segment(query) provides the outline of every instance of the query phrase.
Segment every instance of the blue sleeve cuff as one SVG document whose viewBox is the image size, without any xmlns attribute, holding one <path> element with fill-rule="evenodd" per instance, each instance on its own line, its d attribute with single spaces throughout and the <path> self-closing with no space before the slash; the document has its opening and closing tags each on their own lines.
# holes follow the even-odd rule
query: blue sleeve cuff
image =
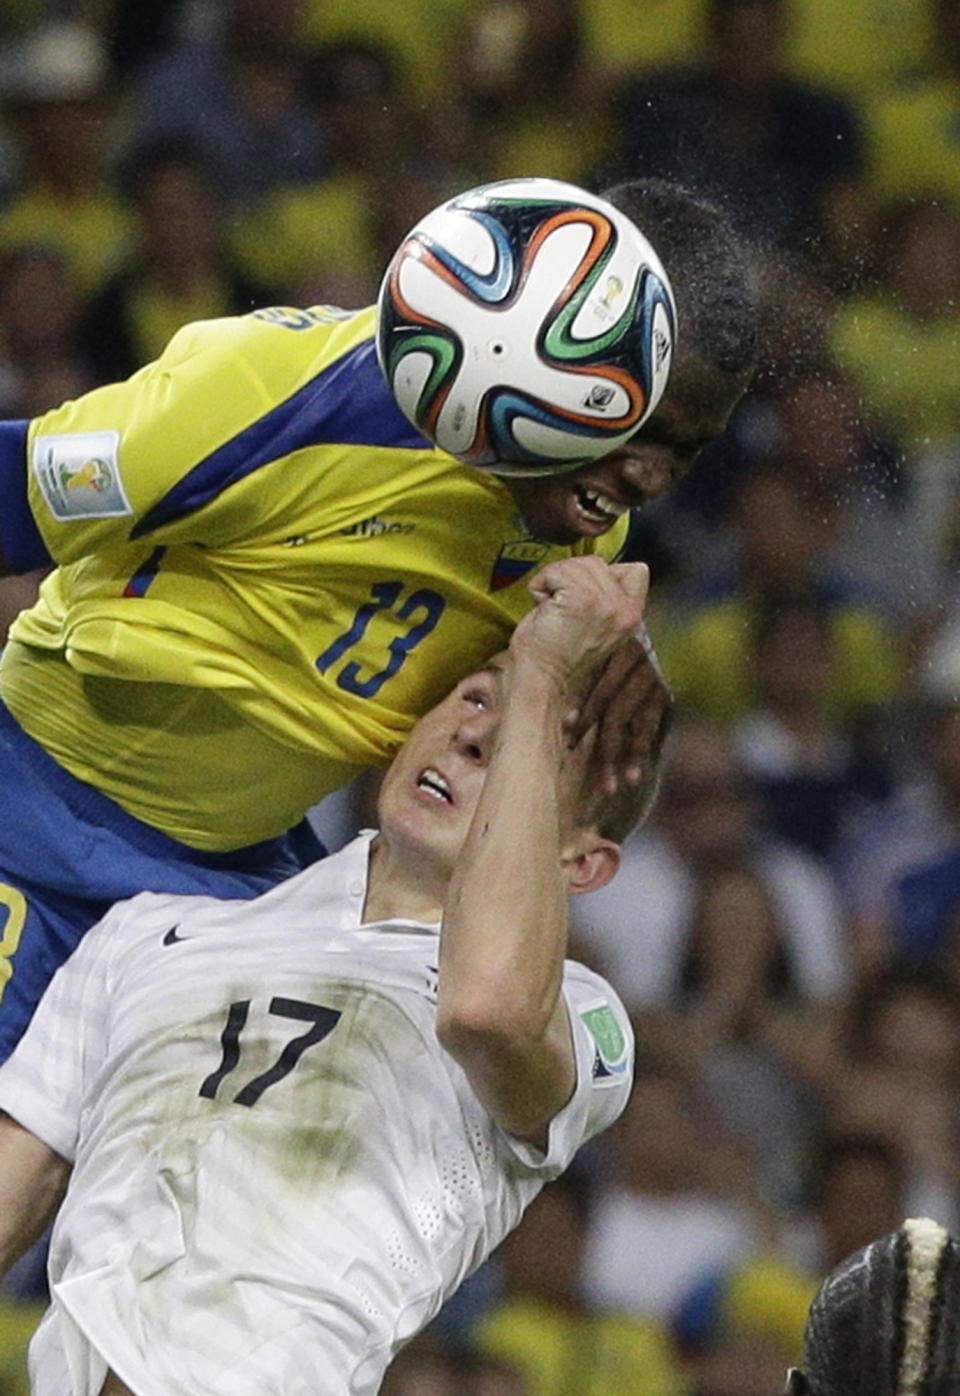
<svg viewBox="0 0 960 1396">
<path fill-rule="evenodd" d="M 53 561 L 45 545 L 30 509 L 27 493 L 27 437 L 29 422 L 25 420 L 0 421 L 0 546 L 7 571 L 19 573 L 50 566 Z"/>
</svg>

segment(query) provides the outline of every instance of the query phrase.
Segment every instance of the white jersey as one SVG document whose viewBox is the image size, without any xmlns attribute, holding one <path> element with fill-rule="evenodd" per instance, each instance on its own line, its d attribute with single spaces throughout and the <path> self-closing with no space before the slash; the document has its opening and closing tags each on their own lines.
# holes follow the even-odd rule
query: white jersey
<svg viewBox="0 0 960 1396">
<path fill-rule="evenodd" d="M 435 1039 L 438 927 L 405 921 L 362 923 L 371 833 L 251 903 L 146 894 L 113 909 L 55 976 L 24 1039 L 0 1072 L 0 1106 L 75 1166 L 54 1230 L 50 1258 L 52 1305 L 30 1348 L 36 1396 L 96 1396 L 107 1365 L 139 1396 L 342 1396 L 376 1392 L 390 1358 L 517 1223 L 543 1182 L 563 1171 L 582 1142 L 617 1118 L 630 1090 L 633 1044 L 628 1017 L 605 981 L 568 961 L 563 980 L 578 1064 L 575 1094 L 551 1124 L 546 1154 L 498 1129 L 478 1101 L 464 1073 Z"/>
</svg>

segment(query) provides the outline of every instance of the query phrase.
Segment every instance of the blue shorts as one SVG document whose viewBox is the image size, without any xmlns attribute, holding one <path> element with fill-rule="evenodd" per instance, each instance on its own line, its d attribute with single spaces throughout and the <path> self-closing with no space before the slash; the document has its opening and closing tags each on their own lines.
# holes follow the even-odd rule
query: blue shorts
<svg viewBox="0 0 960 1396">
<path fill-rule="evenodd" d="M 21 1037 L 49 980 L 86 932 L 115 901 L 148 891 L 248 899 L 264 891 L 322 855 L 323 849 L 304 826 L 279 838 L 229 853 L 205 853 L 192 849 L 134 818 L 96 789 L 72 776 L 33 741 L 0 703 L 0 1061 L 5 1059 Z"/>
</svg>

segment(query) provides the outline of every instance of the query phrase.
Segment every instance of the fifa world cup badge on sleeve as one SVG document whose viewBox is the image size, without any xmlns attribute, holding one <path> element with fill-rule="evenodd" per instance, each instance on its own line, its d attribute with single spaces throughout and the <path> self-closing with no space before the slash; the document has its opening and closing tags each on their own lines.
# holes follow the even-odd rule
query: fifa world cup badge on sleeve
<svg viewBox="0 0 960 1396">
<path fill-rule="evenodd" d="M 609 1085 L 620 1079 L 629 1068 L 629 1044 L 613 1010 L 608 1003 L 600 1001 L 596 1005 L 581 1010 L 580 1016 L 595 1045 L 595 1057 L 593 1069 L 594 1085 Z"/>
<path fill-rule="evenodd" d="M 119 466 L 120 433 L 114 430 L 97 431 L 37 436 L 33 444 L 32 468 L 40 489 L 52 515 L 59 520 L 131 515 L 133 510 L 125 492 Z"/>
</svg>

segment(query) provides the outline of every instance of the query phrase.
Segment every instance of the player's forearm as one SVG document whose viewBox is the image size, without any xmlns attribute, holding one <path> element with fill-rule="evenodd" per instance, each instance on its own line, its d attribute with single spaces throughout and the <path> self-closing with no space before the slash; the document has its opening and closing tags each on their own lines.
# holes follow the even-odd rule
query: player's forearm
<svg viewBox="0 0 960 1396">
<path fill-rule="evenodd" d="M 546 1052 L 546 1110 L 558 1109 L 571 1079 L 550 1058 L 554 1048 L 562 1056 L 567 1045 L 565 1019 L 560 997 L 567 932 L 567 892 L 561 866 L 561 816 L 558 782 L 563 749 L 561 722 L 570 698 L 556 681 L 522 660 L 514 668 L 506 710 L 481 797 L 448 894 L 441 943 L 438 1033 L 469 1072 L 509 1077 L 511 1065 Z"/>
<path fill-rule="evenodd" d="M 62 1199 L 70 1173 L 69 1163 L 8 1115 L 0 1113 L 0 1276 L 5 1275 L 13 1264 L 41 1234 Z"/>
<path fill-rule="evenodd" d="M 537 604 L 513 634 L 497 742 L 489 760 L 484 786 L 446 899 L 441 946 L 437 1033 L 464 1068 L 480 1098 L 500 1124 L 539 1140 L 544 1126 L 563 1105 L 575 1086 L 575 1060 L 561 992 L 567 925 L 567 890 L 572 878 L 585 890 L 593 852 L 584 846 L 583 810 L 571 807 L 585 795 L 593 738 L 584 737 L 575 752 L 566 752 L 562 720 L 582 694 L 584 682 L 635 629 L 642 617 L 648 573 L 641 567 L 608 568 L 598 557 L 563 560 L 544 569 L 530 588 Z"/>
</svg>

